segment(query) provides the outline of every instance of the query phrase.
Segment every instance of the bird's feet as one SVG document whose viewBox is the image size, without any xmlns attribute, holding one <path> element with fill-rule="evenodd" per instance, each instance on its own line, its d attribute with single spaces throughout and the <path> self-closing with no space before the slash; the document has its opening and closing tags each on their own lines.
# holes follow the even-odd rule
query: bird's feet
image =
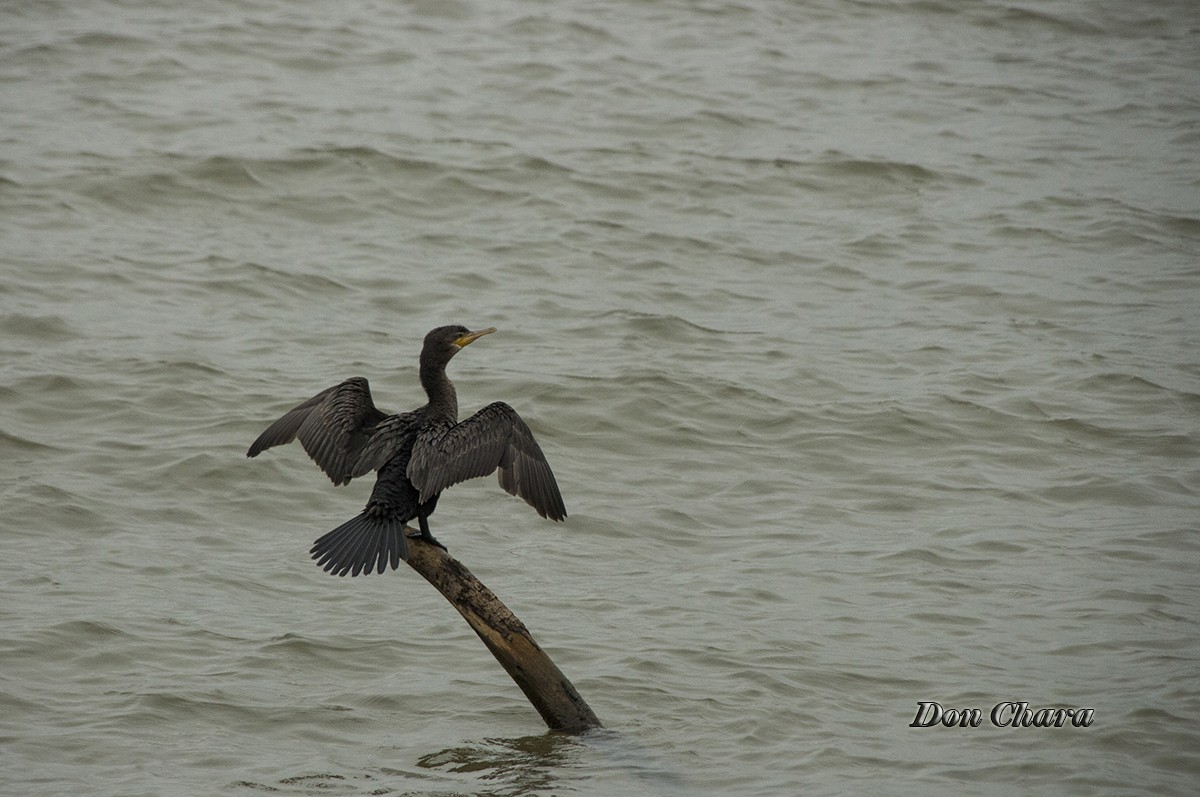
<svg viewBox="0 0 1200 797">
<path fill-rule="evenodd" d="M 438 547 L 448 552 L 446 546 L 441 543 L 437 539 L 427 532 L 419 531 L 410 527 L 406 527 L 408 532 L 406 536 L 411 539 L 420 539 Z"/>
</svg>

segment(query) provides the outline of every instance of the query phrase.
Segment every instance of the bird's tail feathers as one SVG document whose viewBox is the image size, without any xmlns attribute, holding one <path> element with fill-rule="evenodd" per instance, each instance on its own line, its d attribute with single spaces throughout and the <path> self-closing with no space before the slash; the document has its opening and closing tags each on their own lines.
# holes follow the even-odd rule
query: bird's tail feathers
<svg viewBox="0 0 1200 797">
<path fill-rule="evenodd" d="M 405 524 L 401 521 L 383 518 L 364 512 L 317 539 L 310 550 L 313 559 L 328 573 L 339 576 L 369 574 L 374 570 L 383 574 L 388 564 L 395 570 L 401 560 L 407 560 L 407 548 L 405 536 Z"/>
</svg>

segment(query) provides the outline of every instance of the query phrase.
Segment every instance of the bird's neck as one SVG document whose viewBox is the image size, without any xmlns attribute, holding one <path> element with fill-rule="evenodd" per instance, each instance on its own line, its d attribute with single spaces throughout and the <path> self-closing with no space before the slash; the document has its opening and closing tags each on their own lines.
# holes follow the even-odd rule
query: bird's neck
<svg viewBox="0 0 1200 797">
<path fill-rule="evenodd" d="M 452 383 L 446 375 L 444 366 L 428 364 L 422 361 L 420 371 L 420 380 L 429 400 L 427 405 L 430 413 L 435 416 L 443 418 L 452 423 L 457 423 L 458 408 L 456 391 Z"/>
</svg>

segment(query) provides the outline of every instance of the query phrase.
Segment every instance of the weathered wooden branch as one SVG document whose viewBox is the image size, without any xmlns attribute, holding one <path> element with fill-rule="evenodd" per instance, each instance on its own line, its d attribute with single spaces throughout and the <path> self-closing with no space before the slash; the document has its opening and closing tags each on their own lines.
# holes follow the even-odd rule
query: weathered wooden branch
<svg viewBox="0 0 1200 797">
<path fill-rule="evenodd" d="M 441 548 L 419 539 L 409 539 L 408 544 L 408 564 L 437 589 L 457 609 L 538 711 L 550 729 L 577 734 L 603 725 L 570 682 L 534 640 L 525 626 L 500 600 L 461 563 Z"/>
</svg>

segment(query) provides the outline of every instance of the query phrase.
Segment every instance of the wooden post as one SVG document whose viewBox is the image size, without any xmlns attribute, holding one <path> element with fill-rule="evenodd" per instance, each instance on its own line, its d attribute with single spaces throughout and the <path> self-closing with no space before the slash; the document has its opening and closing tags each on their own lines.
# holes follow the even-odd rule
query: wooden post
<svg viewBox="0 0 1200 797">
<path fill-rule="evenodd" d="M 603 725 L 570 682 L 534 640 L 525 626 L 498 598 L 463 565 L 442 548 L 411 537 L 408 541 L 408 564 L 437 589 L 457 609 L 538 711 L 550 729 L 571 733 L 580 733 Z"/>
</svg>

